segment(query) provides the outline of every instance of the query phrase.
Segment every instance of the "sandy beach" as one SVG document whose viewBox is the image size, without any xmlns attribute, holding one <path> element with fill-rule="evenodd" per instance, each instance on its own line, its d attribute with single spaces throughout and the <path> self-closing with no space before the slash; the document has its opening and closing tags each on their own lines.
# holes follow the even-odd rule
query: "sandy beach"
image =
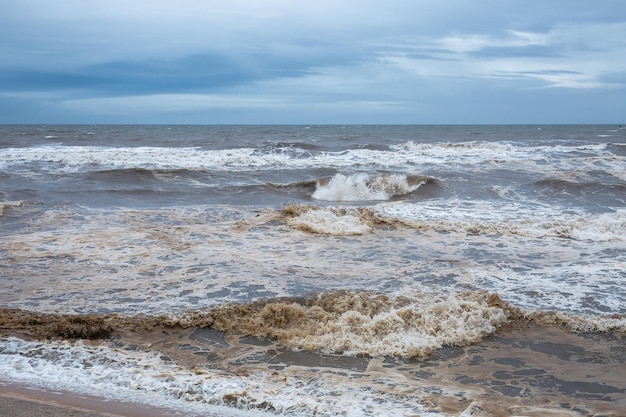
<svg viewBox="0 0 626 417">
<path fill-rule="evenodd" d="M 171 410 L 166 410 L 127 403 L 112 401 L 97 397 L 61 391 L 53 391 L 0 381 L 0 415 L 6 417 L 115 417 L 159 417 L 178 416 L 183 415 Z"/>
</svg>

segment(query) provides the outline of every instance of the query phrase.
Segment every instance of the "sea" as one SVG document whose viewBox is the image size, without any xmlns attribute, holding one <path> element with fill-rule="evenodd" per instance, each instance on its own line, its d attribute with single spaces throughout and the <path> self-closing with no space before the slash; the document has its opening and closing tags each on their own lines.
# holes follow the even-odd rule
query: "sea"
<svg viewBox="0 0 626 417">
<path fill-rule="evenodd" d="M 1 125 L 0 130 L 0 384 L 21 384 L 47 390 L 99 396 L 109 401 L 149 405 L 180 416 L 626 416 L 626 128 L 619 125 L 199 125 Z"/>
</svg>

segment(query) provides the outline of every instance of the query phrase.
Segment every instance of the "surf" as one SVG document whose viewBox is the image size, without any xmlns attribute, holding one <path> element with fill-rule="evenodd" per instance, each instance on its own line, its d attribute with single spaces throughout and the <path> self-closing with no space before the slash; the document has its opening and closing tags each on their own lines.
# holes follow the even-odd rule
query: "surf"
<svg viewBox="0 0 626 417">
<path fill-rule="evenodd" d="M 317 181 L 315 192 L 312 195 L 313 199 L 327 201 L 380 201 L 389 200 L 395 197 L 403 196 L 414 192 L 426 184 L 435 182 L 435 179 L 427 176 L 414 176 L 402 174 L 375 174 L 359 173 L 346 175 L 339 173 L 328 179 L 322 179 Z"/>
</svg>

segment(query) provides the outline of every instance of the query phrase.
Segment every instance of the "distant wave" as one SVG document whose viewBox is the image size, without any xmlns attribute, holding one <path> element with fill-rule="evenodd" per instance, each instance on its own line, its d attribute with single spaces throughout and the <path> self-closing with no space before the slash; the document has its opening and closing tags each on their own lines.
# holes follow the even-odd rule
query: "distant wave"
<svg viewBox="0 0 626 417">
<path fill-rule="evenodd" d="M 250 169 L 266 166 L 275 166 L 290 157 L 273 154 L 260 157 L 254 153 L 255 148 L 246 148 L 219 150 L 203 150 L 199 148 L 125 147 L 65 146 L 39 146 L 28 148 L 16 148 L 0 150 L 0 156 L 4 161 L 5 167 L 17 167 L 34 163 L 38 164 L 38 169 L 53 171 L 74 172 L 141 169 L 148 170 L 203 170 L 219 168 L 225 170 Z"/>
<path fill-rule="evenodd" d="M 134 167 L 130 168 L 101 169 L 85 172 L 85 178 L 91 178 L 101 180 L 109 180 L 113 179 L 117 181 L 123 181 L 126 179 L 134 179 L 144 177 L 154 177 L 160 175 L 192 176 L 198 173 L 205 173 L 209 171 L 202 169 L 197 169 L 195 170 L 179 168 L 174 168 L 170 169 L 164 168 L 149 168 Z"/>
<path fill-rule="evenodd" d="M 527 167 L 534 170 L 541 169 L 540 161 L 551 160 L 563 169 L 580 168 L 597 169 L 597 158 L 601 156 L 607 165 L 620 167 L 623 162 L 619 146 L 603 144 L 579 146 L 524 146 L 519 144 L 494 142 L 428 143 L 409 142 L 384 148 L 362 146 L 336 151 L 322 151 L 313 145 L 295 142 L 265 144 L 255 147 L 208 150 L 198 147 L 126 147 L 45 145 L 21 148 L 10 148 L 0 149 L 0 169 L 12 169 L 35 164 L 38 170 L 77 172 L 98 169 L 130 169 L 134 168 L 239 171 L 245 170 L 321 168 L 350 169 L 361 167 L 408 167 L 430 165 L 447 165 L 461 164 L 479 167 L 483 164 L 501 166 L 509 164 L 516 169 Z"/>
<path fill-rule="evenodd" d="M 592 195 L 605 194 L 615 197 L 620 196 L 626 196 L 626 183 L 622 182 L 615 178 L 613 183 L 607 183 L 595 181 L 581 182 L 577 182 L 550 178 L 537 181 L 532 184 L 533 188 L 553 193 L 575 195 Z"/>
<path fill-rule="evenodd" d="M 185 180 L 192 181 L 208 176 L 209 171 L 204 169 L 159 168 L 116 168 L 112 169 L 99 169 L 91 171 L 87 171 L 82 174 L 83 181 L 96 181 L 100 183 L 108 183 L 121 185 L 169 183 L 168 182 Z"/>
<path fill-rule="evenodd" d="M 541 196 L 548 201 L 570 201 L 574 200 L 587 201 L 589 205 L 595 205 L 604 209 L 610 207 L 623 207 L 626 203 L 626 171 L 619 172 L 611 170 L 603 172 L 583 173 L 580 178 L 573 180 L 554 178 L 548 178 L 533 182 L 526 187 L 536 196 Z"/>
<path fill-rule="evenodd" d="M 319 150 L 320 146 L 315 144 L 303 142 L 296 141 L 292 142 L 286 142 L 280 141 L 278 142 L 266 142 L 261 145 L 258 149 L 260 151 L 269 152 L 294 150 L 298 152 L 307 151 L 312 151 Z"/>
</svg>

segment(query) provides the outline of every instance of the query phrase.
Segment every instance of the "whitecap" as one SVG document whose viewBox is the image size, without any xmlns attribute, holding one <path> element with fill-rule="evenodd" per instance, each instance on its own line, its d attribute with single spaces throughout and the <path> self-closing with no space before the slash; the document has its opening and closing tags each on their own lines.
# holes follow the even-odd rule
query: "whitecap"
<svg viewBox="0 0 626 417">
<path fill-rule="evenodd" d="M 327 181 L 318 181 L 317 187 L 316 191 L 312 195 L 314 199 L 327 201 L 381 201 L 388 200 L 396 196 L 406 195 L 416 190 L 427 182 L 429 178 L 423 177 L 419 177 L 411 178 L 401 174 L 381 175 L 371 175 L 363 173 L 358 173 L 349 175 L 337 174 Z"/>
</svg>

